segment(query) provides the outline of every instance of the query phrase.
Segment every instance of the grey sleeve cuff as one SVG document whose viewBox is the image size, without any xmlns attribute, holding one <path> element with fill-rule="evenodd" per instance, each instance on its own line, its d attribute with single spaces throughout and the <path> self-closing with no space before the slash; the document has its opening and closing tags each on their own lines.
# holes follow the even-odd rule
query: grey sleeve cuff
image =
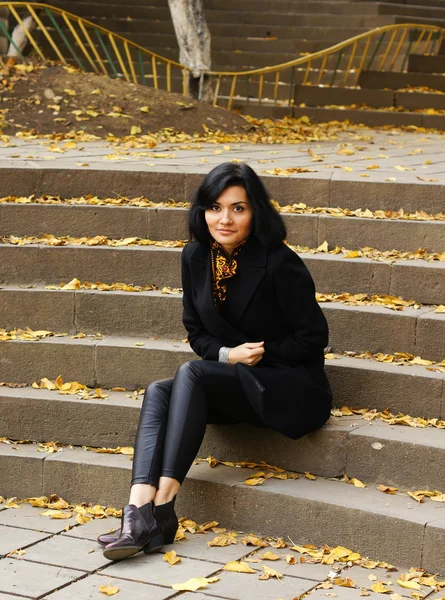
<svg viewBox="0 0 445 600">
<path fill-rule="evenodd" d="M 222 346 L 219 350 L 218 357 L 218 361 L 220 362 L 229 363 L 229 353 L 231 349 L 232 348 L 228 347 Z"/>
</svg>

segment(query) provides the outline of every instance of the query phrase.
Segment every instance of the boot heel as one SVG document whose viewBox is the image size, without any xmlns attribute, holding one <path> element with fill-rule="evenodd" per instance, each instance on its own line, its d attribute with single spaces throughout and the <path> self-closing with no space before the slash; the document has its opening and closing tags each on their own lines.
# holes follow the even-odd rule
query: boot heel
<svg viewBox="0 0 445 600">
<path fill-rule="evenodd" d="M 148 554 L 162 548 L 163 547 L 165 543 L 164 539 L 164 535 L 161 533 L 152 538 L 143 548 L 144 553 Z"/>
</svg>

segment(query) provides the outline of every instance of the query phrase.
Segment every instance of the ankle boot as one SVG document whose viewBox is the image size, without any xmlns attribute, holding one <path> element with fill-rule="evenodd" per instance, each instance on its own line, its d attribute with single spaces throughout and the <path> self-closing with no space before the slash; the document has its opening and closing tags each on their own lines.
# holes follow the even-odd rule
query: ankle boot
<svg viewBox="0 0 445 600">
<path fill-rule="evenodd" d="M 142 550 L 149 552 L 162 548 L 164 543 L 162 528 L 156 519 L 153 513 L 154 505 L 153 500 L 139 508 L 131 504 L 124 507 L 122 511 L 121 528 L 121 532 L 119 538 L 115 541 L 106 545 L 103 553 L 106 558 L 110 560 L 121 560 L 131 556 Z"/>
<path fill-rule="evenodd" d="M 170 502 L 160 505 L 154 505 L 154 516 L 163 529 L 164 535 L 164 544 L 173 544 L 178 527 L 178 520 L 174 509 L 174 505 L 176 498 L 176 494 Z M 107 534 L 102 534 L 98 536 L 97 541 L 100 545 L 105 546 L 114 542 L 120 537 L 121 531 L 122 530 L 118 529 Z"/>
<path fill-rule="evenodd" d="M 176 498 L 176 494 L 171 501 L 160 505 L 155 505 L 154 514 L 156 519 L 162 526 L 164 538 L 164 544 L 173 544 L 177 530 L 179 525 L 177 516 L 174 510 L 174 506 Z"/>
</svg>

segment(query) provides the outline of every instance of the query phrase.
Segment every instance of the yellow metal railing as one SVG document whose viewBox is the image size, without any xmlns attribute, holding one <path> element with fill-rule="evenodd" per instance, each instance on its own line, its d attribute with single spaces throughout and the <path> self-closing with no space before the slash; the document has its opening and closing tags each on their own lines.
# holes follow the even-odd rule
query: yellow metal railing
<svg viewBox="0 0 445 600">
<path fill-rule="evenodd" d="M 306 86 L 345 87 L 359 85 L 361 72 L 370 70 L 402 72 L 406 70 L 409 55 L 413 53 L 433 55 L 438 53 L 443 41 L 445 29 L 437 26 L 418 24 L 396 24 L 374 29 L 318 52 L 308 53 L 294 60 L 281 64 L 258 69 L 234 72 L 211 71 L 201 74 L 201 85 L 205 74 L 215 79 L 213 103 L 216 107 L 221 100 L 228 109 L 232 109 L 235 99 L 247 103 L 267 103 L 279 106 L 293 106 L 296 87 L 300 85 Z M 76 64 L 83 70 L 96 72 L 171 91 L 180 91 L 186 96 L 188 92 L 189 68 L 177 62 L 163 57 L 125 38 L 89 21 L 61 9 L 41 3 L 27 2 L 0 2 L 0 8 L 8 8 L 11 22 L 8 30 L 0 19 L 0 32 L 15 49 L 22 60 L 27 61 L 26 57 L 17 46 L 11 36 L 12 26 L 21 25 L 33 54 L 44 61 L 57 61 L 63 64 Z M 27 29 L 23 21 L 25 13 L 35 21 L 34 30 Z"/>
<path fill-rule="evenodd" d="M 235 99 L 241 99 L 245 102 L 270 103 L 274 105 L 291 106 L 294 101 L 294 92 L 297 85 L 307 85 L 331 87 L 359 86 L 361 72 L 368 70 L 402 72 L 406 70 L 409 55 L 413 53 L 433 55 L 438 53 L 443 41 L 445 29 L 437 26 L 418 24 L 397 24 L 377 28 L 320 51 L 306 54 L 294 60 L 278 65 L 245 71 L 229 72 L 218 72 L 214 71 L 207 73 L 216 78 L 213 104 L 217 105 L 220 99 L 227 101 L 226 107 L 231 109 Z"/>
<path fill-rule="evenodd" d="M 24 54 L 11 35 L 14 26 L 19 25 L 23 30 L 35 56 L 44 61 L 59 61 L 63 64 L 74 64 L 83 70 L 116 77 L 121 77 L 128 81 L 145 85 L 151 84 L 155 89 L 162 88 L 172 92 L 172 81 L 177 73 L 182 84 L 182 93 L 187 96 L 188 88 L 188 67 L 177 62 L 163 57 L 137 44 L 94 23 L 59 8 L 42 3 L 28 2 L 0 2 L 0 8 L 8 9 L 9 28 L 0 19 L 0 36 L 4 36 L 17 55 L 26 63 L 30 56 Z M 24 23 L 24 14 L 32 17 L 36 26 L 28 29 Z"/>
</svg>

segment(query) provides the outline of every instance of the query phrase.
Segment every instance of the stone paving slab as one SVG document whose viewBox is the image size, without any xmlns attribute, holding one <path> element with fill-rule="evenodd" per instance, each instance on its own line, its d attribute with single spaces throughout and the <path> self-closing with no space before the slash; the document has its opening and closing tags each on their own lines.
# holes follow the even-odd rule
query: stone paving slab
<svg viewBox="0 0 445 600">
<path fill-rule="evenodd" d="M 379 581 L 380 581 L 387 586 L 391 586 L 392 593 L 397 593 L 405 597 L 411 597 L 411 591 L 402 587 L 397 584 L 397 579 L 400 579 L 400 574 L 403 572 L 408 572 L 409 567 L 405 568 L 398 567 L 396 571 L 388 571 L 382 568 L 366 569 L 361 567 L 353 566 L 352 567 L 346 568 L 341 572 L 341 579 L 351 578 L 356 584 L 357 588 L 361 587 L 371 591 L 371 586 Z M 431 588 L 423 585 L 421 591 L 422 593 L 426 595 L 431 592 Z M 372 578 L 376 577 L 377 579 L 369 579 L 370 575 Z"/>
<path fill-rule="evenodd" d="M 334 585 L 332 589 L 324 590 L 326 589 L 315 589 L 306 597 L 312 600 L 326 600 L 326 598 L 334 598 L 337 600 L 357 600 L 361 596 L 360 592 L 356 589 L 339 586 Z M 382 600 L 382 595 L 378 593 L 372 591 L 365 595 L 370 600 Z M 332 596 L 328 596 L 328 594 L 332 594 Z"/>
<path fill-rule="evenodd" d="M 22 529 L 29 529 L 38 532 L 42 532 L 51 534 L 55 534 L 64 531 L 67 525 L 75 525 L 75 518 L 65 519 L 53 519 L 41 517 L 39 514 L 47 509 L 33 507 L 29 504 L 20 504 L 21 508 L 5 509 L 0 512 L 0 525 L 15 527 Z M 25 493 L 22 497 L 26 497 Z"/>
<path fill-rule="evenodd" d="M 173 589 L 163 588 L 146 583 L 105 576 L 101 574 L 93 574 L 66 587 L 48 596 L 48 600 L 104 600 L 107 596 L 99 590 L 100 586 L 107 585 L 120 588 L 115 598 L 125 600 L 164 600 L 176 596 L 177 592 Z"/>
<path fill-rule="evenodd" d="M 24 595 L 29 598 L 37 598 L 73 581 L 82 576 L 82 572 L 43 564 L 33 563 L 28 561 L 10 558 L 6 558 L 0 561 L 0 592 Z"/>
<path fill-rule="evenodd" d="M 17 528 L 13 530 L 11 536 L 11 529 L 3 525 L 0 525 L 0 556 L 5 556 L 14 550 L 22 549 L 30 545 L 43 540 L 49 537 L 49 534 L 26 529 L 21 529 Z"/>
<path fill-rule="evenodd" d="M 428 596 L 428 600 L 445 600 L 445 592 L 442 587 L 442 590 L 431 594 L 431 595 Z"/>
<path fill-rule="evenodd" d="M 64 536 L 78 538 L 96 542 L 98 535 L 108 533 L 115 530 L 120 527 L 120 519 L 112 517 L 101 519 L 93 519 L 81 526 L 72 527 L 68 532 L 63 532 L 62 535 Z"/>
<path fill-rule="evenodd" d="M 244 600 L 277 600 L 277 598 L 284 600 L 291 600 L 308 591 L 314 587 L 316 583 L 309 580 L 296 578 L 284 577 L 279 580 L 272 578 L 266 581 L 259 580 L 259 576 L 263 571 L 258 569 L 258 574 L 249 574 L 224 572 L 219 575 L 221 579 L 203 590 L 203 595 L 209 598 L 215 594 L 231 600 L 236 600 L 241 597 Z M 270 567 L 278 570 L 277 565 Z M 267 587 L 263 584 L 267 583 Z"/>
<path fill-rule="evenodd" d="M 181 600 L 209 600 L 209 596 L 202 594 L 204 593 L 198 592 L 187 592 L 180 596 Z M 219 599 L 223 597 L 219 596 L 212 595 L 212 599 L 213 598 Z"/>
<path fill-rule="evenodd" d="M 166 551 L 175 550 L 178 556 L 194 559 L 205 560 L 209 562 L 218 563 L 223 565 L 230 561 L 238 560 L 251 554 L 254 549 L 250 546 L 246 546 L 240 543 L 224 547 L 213 546 L 209 546 L 208 543 L 215 538 L 215 534 L 210 531 L 206 534 L 186 534 L 186 539 L 177 541 L 165 547 Z M 242 535 L 241 533 L 238 538 L 241 539 Z"/>
<path fill-rule="evenodd" d="M 221 565 L 216 563 L 212 563 L 205 560 L 183 557 L 180 563 L 171 566 L 164 560 L 162 553 L 154 553 L 147 555 L 143 553 L 139 553 L 127 560 L 111 563 L 106 567 L 101 570 L 101 574 L 137 581 L 168 587 L 175 583 L 182 583 L 193 577 L 209 577 L 216 573 L 221 569 Z"/>
<path fill-rule="evenodd" d="M 29 548 L 23 558 L 25 560 L 35 562 L 43 562 L 55 566 L 92 572 L 105 565 L 109 562 L 102 554 L 97 545 L 87 540 L 79 539 L 61 535 L 58 535 L 37 544 Z"/>
</svg>

